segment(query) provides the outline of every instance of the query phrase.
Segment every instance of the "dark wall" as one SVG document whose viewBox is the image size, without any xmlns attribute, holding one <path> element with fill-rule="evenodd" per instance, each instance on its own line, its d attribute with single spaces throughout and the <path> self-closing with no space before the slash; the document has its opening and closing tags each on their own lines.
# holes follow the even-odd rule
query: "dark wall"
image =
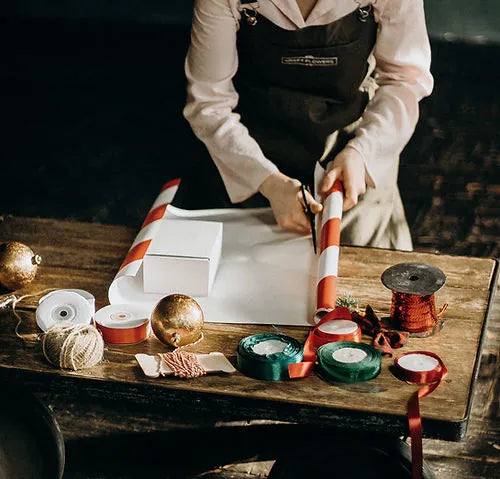
<svg viewBox="0 0 500 479">
<path fill-rule="evenodd" d="M 183 62 L 189 39 L 189 26 L 182 22 L 166 23 L 26 18 L 10 16 L 0 23 L 0 41 L 9 48 L 0 58 L 0 100 L 5 125 L 2 131 L 2 186 L 0 190 L 0 214 L 62 217 L 139 226 L 163 181 L 181 175 L 197 147 L 181 115 L 185 97 Z M 403 153 L 401 161 L 400 184 L 416 246 L 421 248 L 480 255 L 496 254 L 499 228 L 498 217 L 499 169 L 498 134 L 500 130 L 499 63 L 500 46 L 492 44 L 449 42 L 434 39 L 432 43 L 435 92 L 421 103 L 421 117 L 416 133 Z M 66 4 L 54 1 L 51 5 Z"/>
<path fill-rule="evenodd" d="M 193 0 L 79 0 L 3 0 L 3 10 L 9 12 L 9 16 L 17 16 L 25 18 L 50 19 L 84 19 L 98 21 L 115 21 L 139 23 L 172 24 L 190 24 Z M 432 38 L 483 43 L 488 42 L 500 43 L 500 31 L 499 27 L 500 17 L 497 0 L 424 0 L 429 31 Z"/>
</svg>

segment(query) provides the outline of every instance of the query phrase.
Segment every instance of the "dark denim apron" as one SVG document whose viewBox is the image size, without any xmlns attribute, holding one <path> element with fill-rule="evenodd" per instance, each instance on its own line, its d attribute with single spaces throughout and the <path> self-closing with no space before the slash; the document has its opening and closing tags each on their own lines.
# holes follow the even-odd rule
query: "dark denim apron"
<svg viewBox="0 0 500 479">
<path fill-rule="evenodd" d="M 312 185 L 315 164 L 323 155 L 327 137 L 357 120 L 362 114 L 368 102 L 368 93 L 359 90 L 368 70 L 368 58 L 375 44 L 377 27 L 371 7 L 361 8 L 327 25 L 305 27 L 298 30 L 285 30 L 245 6 L 248 2 L 241 1 L 242 15 L 237 40 L 239 63 L 238 71 L 233 81 L 240 98 L 236 111 L 252 137 L 257 141 L 265 156 L 278 166 L 282 173 Z M 208 153 L 193 160 L 193 166 L 183 178 L 173 204 L 178 207 L 189 209 L 266 206 L 266 200 L 258 194 L 243 203 L 231 204 L 221 178 Z M 338 146 L 324 161 L 329 162 L 339 150 Z"/>
</svg>

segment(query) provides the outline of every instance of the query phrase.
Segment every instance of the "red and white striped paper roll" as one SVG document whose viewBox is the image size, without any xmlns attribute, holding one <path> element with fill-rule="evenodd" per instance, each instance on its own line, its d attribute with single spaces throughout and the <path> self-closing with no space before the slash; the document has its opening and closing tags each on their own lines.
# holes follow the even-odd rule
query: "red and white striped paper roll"
<svg viewBox="0 0 500 479">
<path fill-rule="evenodd" d="M 340 234 L 344 191 L 340 181 L 336 181 L 326 195 L 323 205 L 322 219 L 320 235 L 320 254 L 318 270 L 317 298 L 316 313 L 317 317 L 323 313 L 331 311 L 335 308 L 336 296 L 336 286 L 338 271 L 340 238 Z"/>
<path fill-rule="evenodd" d="M 180 179 L 176 179 L 168 182 L 163 186 L 158 196 L 154 202 L 143 223 L 140 230 L 123 261 L 113 281 L 122 276 L 132 276 L 136 275 L 152 240 L 154 237 L 166 212 L 168 205 L 173 199 L 180 183 Z"/>
</svg>

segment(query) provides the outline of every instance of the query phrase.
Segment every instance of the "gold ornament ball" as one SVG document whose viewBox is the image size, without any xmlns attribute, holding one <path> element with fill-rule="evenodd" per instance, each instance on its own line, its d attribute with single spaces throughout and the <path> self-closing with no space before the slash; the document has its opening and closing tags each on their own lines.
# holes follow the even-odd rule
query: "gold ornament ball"
<svg viewBox="0 0 500 479">
<path fill-rule="evenodd" d="M 151 318 L 151 323 L 153 331 L 159 340 L 166 344 L 178 347 L 193 343 L 197 341 L 201 338 L 204 321 L 203 311 L 197 302 L 192 298 L 186 295 L 180 294 L 171 294 L 160 300 L 154 309 Z"/>
<path fill-rule="evenodd" d="M 12 291 L 22 288 L 31 282 L 35 278 L 39 264 L 41 263 L 41 257 L 37 255 L 27 246 L 19 242 L 7 242 L 0 245 L 0 285 Z"/>
</svg>

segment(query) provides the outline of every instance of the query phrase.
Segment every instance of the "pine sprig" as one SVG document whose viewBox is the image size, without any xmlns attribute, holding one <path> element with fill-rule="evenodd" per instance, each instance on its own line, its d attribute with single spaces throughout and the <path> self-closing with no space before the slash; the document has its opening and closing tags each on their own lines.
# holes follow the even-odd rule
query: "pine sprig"
<svg viewBox="0 0 500 479">
<path fill-rule="evenodd" d="M 347 307 L 351 313 L 359 311 L 359 306 L 360 300 L 352 296 L 351 294 L 347 293 L 343 293 L 342 297 L 337 297 L 336 302 L 336 306 L 339 307 Z"/>
</svg>

